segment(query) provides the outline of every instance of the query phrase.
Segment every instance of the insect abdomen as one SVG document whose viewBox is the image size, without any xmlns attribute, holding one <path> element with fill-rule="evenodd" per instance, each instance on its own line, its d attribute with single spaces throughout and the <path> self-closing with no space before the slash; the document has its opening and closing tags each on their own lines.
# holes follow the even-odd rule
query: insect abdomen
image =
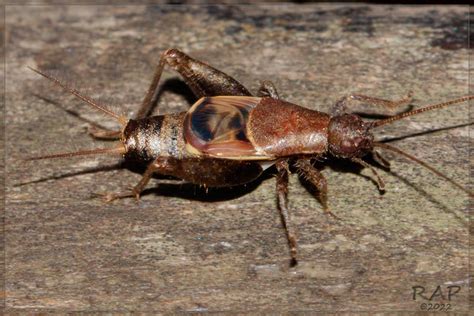
<svg viewBox="0 0 474 316">
<path fill-rule="evenodd" d="M 124 130 L 124 144 L 127 150 L 126 155 L 129 158 L 141 161 L 148 161 L 153 160 L 159 157 L 171 157 L 179 159 L 183 158 L 187 156 L 184 146 L 183 132 L 182 128 L 184 120 L 185 112 L 173 114 L 154 116 L 138 120 L 130 120 Z"/>
</svg>

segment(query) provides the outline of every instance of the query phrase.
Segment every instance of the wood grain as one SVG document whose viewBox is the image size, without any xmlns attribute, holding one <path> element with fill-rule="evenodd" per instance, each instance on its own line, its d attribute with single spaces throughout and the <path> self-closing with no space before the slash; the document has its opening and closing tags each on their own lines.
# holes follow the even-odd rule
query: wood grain
<svg viewBox="0 0 474 316">
<path fill-rule="evenodd" d="M 345 161 L 321 161 L 329 186 L 329 208 L 343 220 L 339 221 L 325 215 L 310 191 L 302 186 L 295 173 L 290 179 L 290 205 L 294 225 L 298 230 L 301 261 L 297 268 L 289 269 L 289 251 L 276 207 L 274 171 L 270 170 L 260 181 L 245 187 L 206 191 L 187 184 L 174 184 L 167 180 L 154 180 L 138 205 L 133 199 L 104 204 L 93 193 L 122 190 L 138 182 L 142 169 L 132 166 L 114 169 L 121 159 L 112 157 L 98 157 L 25 163 L 22 158 L 42 154 L 111 145 L 93 140 L 86 134 L 87 122 L 65 111 L 72 111 L 84 118 L 113 128 L 114 122 L 69 96 L 27 69 L 27 65 L 53 73 L 120 112 L 131 115 L 142 101 L 161 51 L 174 46 L 232 75 L 254 92 L 262 80 L 273 80 L 284 100 L 327 112 L 338 98 L 353 92 L 385 98 L 398 98 L 413 90 L 417 107 L 468 94 L 469 52 L 467 48 L 467 7 L 332 5 L 275 5 L 221 6 L 11 6 L 6 8 L 6 86 L 5 141 L 6 161 L 5 264 L 6 305 L 8 311 L 146 311 L 155 313 L 216 312 L 417 311 L 425 301 L 412 299 L 412 286 L 421 285 L 429 291 L 456 283 L 462 290 L 450 300 L 437 298 L 433 302 L 451 304 L 453 311 L 468 312 L 468 196 L 421 168 L 391 154 L 392 172 L 380 171 L 388 190 L 383 196 L 378 193 L 371 173 Z M 402 138 L 393 143 L 439 169 L 467 187 L 469 180 L 469 134 L 466 126 L 406 138 L 402 136 L 469 123 L 467 104 L 412 118 L 384 128 L 377 138 Z M 187 109 L 195 100 L 174 73 L 167 71 L 157 110 L 164 113 Z"/>
</svg>

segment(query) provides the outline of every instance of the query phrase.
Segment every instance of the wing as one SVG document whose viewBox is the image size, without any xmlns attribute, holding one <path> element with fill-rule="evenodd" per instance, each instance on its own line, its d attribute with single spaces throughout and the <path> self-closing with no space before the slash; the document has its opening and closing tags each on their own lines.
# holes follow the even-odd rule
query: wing
<svg viewBox="0 0 474 316">
<path fill-rule="evenodd" d="M 190 152 L 213 157 L 232 159 L 255 160 L 268 159 L 272 158 L 259 153 L 247 137 L 247 124 L 250 111 L 257 106 L 261 99 L 256 97 L 234 96 L 219 96 L 215 97 L 204 97 L 197 101 L 186 114 L 184 126 L 184 136 L 187 144 L 187 148 Z"/>
</svg>

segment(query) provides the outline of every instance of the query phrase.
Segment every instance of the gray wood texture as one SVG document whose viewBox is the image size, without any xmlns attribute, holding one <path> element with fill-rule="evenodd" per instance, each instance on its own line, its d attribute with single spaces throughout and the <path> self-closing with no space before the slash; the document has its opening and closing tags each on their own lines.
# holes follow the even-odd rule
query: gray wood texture
<svg viewBox="0 0 474 316">
<path fill-rule="evenodd" d="M 275 181 L 271 170 L 257 183 L 235 189 L 205 191 L 187 184 L 173 184 L 168 180 L 154 180 L 138 204 L 130 198 L 105 205 L 94 193 L 123 190 L 140 180 L 139 168 L 107 168 L 119 164 L 120 157 L 88 157 L 25 163 L 22 158 L 49 153 L 112 145 L 91 139 L 86 132 L 88 124 L 64 109 L 112 128 L 115 122 L 68 95 L 25 67 L 37 67 L 54 74 L 126 115 L 134 114 L 144 95 L 161 52 L 173 46 L 230 74 L 255 92 L 261 80 L 273 80 L 283 99 L 314 109 L 328 111 L 340 97 L 353 92 L 386 98 L 398 98 L 413 89 L 416 107 L 468 94 L 469 55 L 468 44 L 468 7 L 279 4 L 271 5 L 219 6 L 10 6 L 6 8 L 6 130 L 5 294 L 7 311 L 146 311 L 154 313 L 198 312 L 231 312 L 418 311 L 425 300 L 412 300 L 412 287 L 419 285 L 432 293 L 439 284 L 446 298 L 435 297 L 431 303 L 450 303 L 452 311 L 467 312 L 469 272 L 468 196 L 421 167 L 389 153 L 393 171 L 378 170 L 386 182 L 387 192 L 380 196 L 370 171 L 342 161 L 321 162 L 329 184 L 329 207 L 342 221 L 326 216 L 311 192 L 301 185 L 296 174 L 291 175 L 290 198 L 292 220 L 298 230 L 300 265 L 289 269 L 289 250 L 276 206 Z M 467 126 L 429 133 L 422 132 L 469 123 L 468 105 L 461 105 L 398 122 L 377 132 L 378 139 L 402 137 L 393 144 L 419 157 L 467 187 L 469 180 L 469 135 Z M 194 100 L 175 73 L 167 70 L 157 111 L 163 113 L 186 110 Z M 447 301 L 448 285 L 459 285 L 462 290 Z M 384 113 L 362 107 L 356 109 Z"/>
</svg>

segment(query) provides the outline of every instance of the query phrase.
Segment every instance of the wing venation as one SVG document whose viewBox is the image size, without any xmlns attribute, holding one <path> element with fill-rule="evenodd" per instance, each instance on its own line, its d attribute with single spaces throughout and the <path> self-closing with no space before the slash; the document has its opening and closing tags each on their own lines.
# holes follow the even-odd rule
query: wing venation
<svg viewBox="0 0 474 316">
<path fill-rule="evenodd" d="M 184 133 L 187 145 L 193 147 L 193 149 L 201 154 L 208 156 L 230 159 L 269 159 L 264 155 L 260 154 L 249 140 L 247 133 L 247 124 L 250 111 L 259 103 L 261 98 L 255 97 L 233 96 L 219 96 L 215 97 L 206 97 L 202 98 L 195 103 L 188 112 L 185 119 Z"/>
</svg>

